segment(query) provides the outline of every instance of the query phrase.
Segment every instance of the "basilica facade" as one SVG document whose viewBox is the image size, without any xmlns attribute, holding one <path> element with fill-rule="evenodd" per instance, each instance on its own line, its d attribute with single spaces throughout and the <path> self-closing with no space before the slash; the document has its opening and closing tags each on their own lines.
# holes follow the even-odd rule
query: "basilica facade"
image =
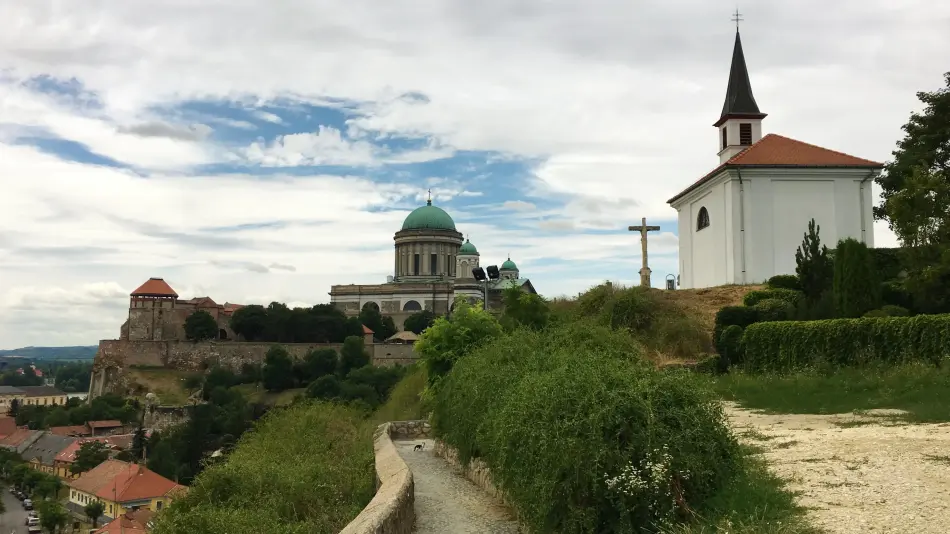
<svg viewBox="0 0 950 534">
<path fill-rule="evenodd" d="M 406 317 L 423 310 L 429 310 L 440 316 L 450 312 L 456 298 L 461 296 L 473 301 L 483 299 L 486 286 L 475 279 L 472 270 L 480 266 L 480 255 L 475 246 L 458 231 L 450 215 L 429 200 L 425 205 L 412 211 L 394 236 L 394 274 L 388 277 L 385 283 L 370 285 L 333 285 L 330 292 L 331 302 L 350 316 L 356 316 L 365 307 L 375 308 L 385 315 L 391 316 L 400 329 Z M 521 277 L 517 266 L 509 257 L 499 268 L 500 278 L 487 284 L 489 307 L 500 304 L 501 291 L 512 286 L 536 294 L 530 280 Z"/>
</svg>

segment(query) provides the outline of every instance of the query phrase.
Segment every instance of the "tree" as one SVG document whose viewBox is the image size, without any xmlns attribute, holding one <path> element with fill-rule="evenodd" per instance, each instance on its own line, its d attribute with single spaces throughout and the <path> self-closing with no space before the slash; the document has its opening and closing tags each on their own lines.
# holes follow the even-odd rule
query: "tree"
<svg viewBox="0 0 950 534">
<path fill-rule="evenodd" d="M 105 506 L 101 501 L 95 500 L 86 505 L 83 510 L 85 515 L 90 519 L 93 529 L 97 528 L 98 519 L 104 514 Z"/>
<path fill-rule="evenodd" d="M 8 416 L 16 418 L 19 412 L 20 403 L 19 399 L 13 399 L 10 404 L 8 412 Z"/>
<path fill-rule="evenodd" d="M 234 333 L 241 336 L 248 341 L 258 341 L 262 339 L 268 325 L 267 311 L 263 306 L 257 305 L 247 305 L 233 312 L 229 324 Z"/>
<path fill-rule="evenodd" d="M 814 303 L 819 301 L 824 293 L 832 287 L 834 269 L 833 263 L 829 255 L 829 248 L 820 243 L 820 226 L 816 224 L 815 219 L 811 219 L 808 225 L 808 230 L 804 235 L 802 244 L 797 250 L 795 255 L 796 261 L 796 273 L 800 281 L 802 289 L 808 301 Z"/>
<path fill-rule="evenodd" d="M 386 340 L 397 332 L 394 322 L 390 316 L 382 316 L 380 312 L 372 307 L 366 307 L 359 313 L 359 319 L 361 323 L 373 331 L 375 339 Z"/>
<path fill-rule="evenodd" d="M 547 324 L 550 312 L 547 302 L 538 295 L 526 292 L 517 287 L 512 286 L 504 290 L 503 295 L 504 316 L 512 320 L 516 325 L 520 325 L 537 330 L 544 328 Z"/>
<path fill-rule="evenodd" d="M 44 424 L 49 427 L 66 426 L 70 424 L 69 414 L 65 408 L 61 406 L 56 406 L 51 409 L 44 418 Z"/>
<path fill-rule="evenodd" d="M 921 113 L 911 113 L 910 119 L 903 127 L 905 135 L 893 153 L 894 159 L 886 164 L 883 173 L 875 180 L 882 189 L 882 204 L 874 209 L 876 218 L 887 220 L 892 230 L 900 237 L 915 234 L 914 226 L 919 223 L 919 213 L 893 208 L 892 203 L 901 203 L 900 197 L 903 191 L 917 189 L 922 177 L 940 184 L 937 189 L 944 189 L 950 180 L 950 130 L 947 126 L 950 122 L 950 71 L 944 74 L 946 87 L 932 92 L 918 92 L 917 97 L 925 106 Z M 950 214 L 943 210 L 940 225 L 946 229 Z M 945 230 L 939 234 L 943 244 L 950 237 Z M 905 245 L 914 246 L 913 242 L 904 241 Z"/>
<path fill-rule="evenodd" d="M 42 499 L 55 499 L 59 493 L 63 486 L 62 481 L 57 477 L 49 474 L 41 473 L 43 476 L 38 479 L 34 490 L 34 494 Z"/>
<path fill-rule="evenodd" d="M 236 384 L 237 377 L 229 369 L 216 365 L 210 369 L 208 373 L 204 378 L 204 382 L 202 388 L 202 398 L 207 401 L 211 391 L 218 387 L 228 388 Z"/>
<path fill-rule="evenodd" d="M 364 342 L 362 336 L 352 336 L 345 339 L 341 351 L 339 365 L 339 374 L 344 378 L 351 370 L 360 368 L 369 365 L 371 359 L 369 355 L 365 350 Z"/>
<path fill-rule="evenodd" d="M 99 465 L 108 458 L 110 449 L 101 441 L 87 441 L 80 444 L 79 448 L 75 455 L 75 459 L 70 467 L 70 472 L 74 475 L 78 475 L 84 472 L 92 469 Z"/>
<path fill-rule="evenodd" d="M 184 322 L 184 331 L 187 339 L 193 341 L 201 341 L 218 338 L 218 327 L 217 323 L 211 314 L 204 310 L 198 310 L 189 315 Z"/>
<path fill-rule="evenodd" d="M 336 398 L 340 395 L 341 387 L 340 381 L 338 377 L 334 375 L 325 375 L 310 383 L 306 391 L 307 397 L 328 400 Z"/>
<path fill-rule="evenodd" d="M 288 352 L 282 346 L 276 345 L 269 349 L 265 356 L 265 361 L 262 371 L 262 383 L 265 389 L 274 392 L 282 391 L 293 387 L 293 362 Z"/>
<path fill-rule="evenodd" d="M 64 528 L 68 521 L 68 514 L 62 505 L 57 501 L 43 501 L 37 506 L 38 510 L 40 525 L 51 534 L 55 534 L 58 529 Z"/>
<path fill-rule="evenodd" d="M 306 373 L 306 378 L 307 382 L 313 381 L 323 376 L 333 374 L 337 369 L 339 357 L 336 350 L 328 348 L 311 350 L 305 357 L 303 362 Z"/>
<path fill-rule="evenodd" d="M 449 318 L 441 317 L 421 335 L 415 346 L 427 371 L 429 385 L 433 386 L 450 371 L 455 361 L 463 357 L 475 347 L 488 340 L 503 335 L 503 330 L 497 319 L 487 311 L 469 304 L 463 296 L 455 300 L 455 310 Z"/>
<path fill-rule="evenodd" d="M 436 316 L 431 310 L 422 310 L 411 315 L 404 320 L 404 329 L 415 333 L 420 335 L 423 331 L 434 323 Z"/>
<path fill-rule="evenodd" d="M 860 317 L 866 312 L 879 308 L 881 304 L 881 286 L 873 256 L 867 245 L 851 238 L 839 242 L 835 253 L 834 274 L 833 278 L 835 309 L 839 317 Z"/>
</svg>

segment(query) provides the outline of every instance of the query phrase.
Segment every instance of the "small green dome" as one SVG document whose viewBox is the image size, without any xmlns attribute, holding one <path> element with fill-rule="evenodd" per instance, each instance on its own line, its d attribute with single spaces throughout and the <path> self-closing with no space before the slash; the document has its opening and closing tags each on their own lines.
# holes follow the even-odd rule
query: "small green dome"
<svg viewBox="0 0 950 534">
<path fill-rule="evenodd" d="M 475 246 L 467 239 L 466 239 L 465 243 L 461 246 L 458 252 L 459 255 L 473 255 L 478 256 L 479 254 Z"/>
<path fill-rule="evenodd" d="M 501 264 L 500 270 L 510 270 L 517 271 L 518 269 L 517 265 L 509 258 L 506 261 Z"/>
<path fill-rule="evenodd" d="M 402 226 L 402 230 L 420 229 L 456 230 L 455 224 L 450 215 L 440 208 L 431 205 L 431 200 L 428 200 L 426 206 L 419 207 L 410 213 L 406 218 Z"/>
</svg>

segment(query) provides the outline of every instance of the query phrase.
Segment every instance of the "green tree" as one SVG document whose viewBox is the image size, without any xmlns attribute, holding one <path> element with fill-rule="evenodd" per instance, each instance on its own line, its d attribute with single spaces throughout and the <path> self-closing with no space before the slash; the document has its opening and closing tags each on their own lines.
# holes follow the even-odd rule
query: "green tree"
<svg viewBox="0 0 950 534">
<path fill-rule="evenodd" d="M 109 455 L 109 448 L 103 443 L 99 441 L 86 441 L 81 444 L 75 455 L 74 461 L 70 467 L 71 474 L 78 475 L 94 468 L 99 465 L 107 459 Z"/>
<path fill-rule="evenodd" d="M 810 219 L 808 226 L 808 230 L 804 235 L 802 244 L 796 251 L 796 273 L 800 281 L 802 290 L 807 300 L 813 303 L 819 301 L 824 293 L 832 287 L 834 271 L 833 263 L 829 255 L 829 248 L 820 243 L 820 226 L 816 224 L 815 219 Z"/>
<path fill-rule="evenodd" d="M 69 414 L 65 408 L 60 406 L 56 406 L 49 411 L 44 420 L 45 425 L 49 427 L 66 426 L 70 424 Z"/>
<path fill-rule="evenodd" d="M 39 515 L 40 525 L 51 534 L 55 534 L 57 531 L 62 532 L 66 525 L 69 517 L 67 512 L 63 506 L 57 501 L 44 501 L 38 504 L 37 510 Z"/>
<path fill-rule="evenodd" d="M 340 376 L 345 377 L 351 370 L 360 368 L 369 365 L 371 359 L 369 355 L 365 350 L 364 342 L 362 336 L 352 336 L 345 339 L 341 350 L 339 364 L 338 368 Z"/>
<path fill-rule="evenodd" d="M 63 486 L 62 481 L 57 477 L 49 474 L 41 473 L 43 476 L 38 479 L 34 490 L 34 494 L 42 499 L 55 499 L 59 493 Z"/>
<path fill-rule="evenodd" d="M 288 352 L 282 346 L 276 345 L 270 348 L 265 356 L 265 361 L 262 370 L 262 383 L 265 389 L 274 392 L 282 391 L 293 387 L 294 376 L 293 375 L 293 362 Z"/>
<path fill-rule="evenodd" d="M 449 318 L 441 317 L 421 335 L 415 346 L 427 371 L 429 385 L 433 386 L 452 369 L 453 363 L 478 345 L 503 334 L 503 330 L 497 319 L 479 306 L 471 306 L 463 296 L 455 300 L 455 310 Z"/>
<path fill-rule="evenodd" d="M 105 508 L 104 504 L 100 501 L 96 500 L 91 502 L 84 507 L 83 512 L 90 520 L 93 529 L 97 528 L 99 518 L 103 515 Z"/>
<path fill-rule="evenodd" d="M 340 379 L 335 375 L 325 375 L 310 383 L 306 391 L 307 398 L 313 398 L 329 400 L 336 398 L 340 395 L 341 389 Z"/>
<path fill-rule="evenodd" d="M 541 296 L 523 291 L 517 287 L 508 287 L 503 293 L 504 316 L 513 321 L 515 325 L 519 325 L 538 330 L 542 329 L 547 325 L 550 313 L 548 304 Z"/>
<path fill-rule="evenodd" d="M 834 287 L 835 310 L 840 317 L 859 317 L 871 310 L 879 308 L 881 304 L 881 285 L 873 255 L 866 245 L 852 238 L 848 238 L 839 242 L 835 254 L 833 283 Z"/>
<path fill-rule="evenodd" d="M 420 334 L 427 328 L 433 324 L 437 316 L 431 310 L 422 310 L 411 315 L 404 320 L 404 329 L 415 333 L 416 334 Z"/>
<path fill-rule="evenodd" d="M 202 341 L 217 338 L 219 329 L 217 323 L 211 314 L 203 310 L 198 310 L 189 315 L 186 319 L 184 325 L 185 334 L 187 339 L 193 341 Z"/>
<path fill-rule="evenodd" d="M 10 406 L 7 414 L 11 417 L 16 418 L 19 412 L 20 402 L 18 399 L 14 399 L 10 402 Z"/>
<path fill-rule="evenodd" d="M 359 318 L 361 323 L 373 331 L 375 339 L 383 340 L 387 339 L 397 332 L 394 322 L 390 316 L 384 316 L 377 310 L 371 307 L 367 307 L 360 311 Z"/>
<path fill-rule="evenodd" d="M 911 182 L 925 180 L 940 183 L 939 189 L 943 189 L 950 180 L 950 126 L 950 71 L 944 74 L 946 87 L 931 92 L 919 91 L 916 96 L 924 105 L 923 112 L 912 112 L 910 118 L 903 128 L 905 135 L 893 153 L 894 159 L 886 164 L 883 173 L 875 180 L 882 190 L 882 204 L 875 208 L 875 217 L 887 220 L 891 228 L 899 237 L 912 236 L 917 233 L 914 227 L 920 223 L 919 214 L 913 210 L 893 209 L 892 202 L 901 203 L 900 197 L 904 191 L 919 188 Z M 945 243 L 950 236 L 947 232 L 948 214 L 945 209 L 940 215 L 942 230 L 938 238 Z M 904 245 L 913 246 L 913 241 L 904 241 Z"/>
<path fill-rule="evenodd" d="M 329 348 L 323 348 L 310 351 L 305 357 L 303 364 L 305 368 L 308 382 L 315 380 L 323 376 L 333 374 L 337 369 L 339 357 L 336 350 Z"/>
<path fill-rule="evenodd" d="M 218 387 L 229 388 L 237 383 L 237 378 L 233 372 L 226 368 L 219 366 L 215 366 L 210 369 L 208 373 L 204 378 L 204 382 L 202 388 L 202 396 L 204 400 L 208 400 L 211 391 Z"/>
<path fill-rule="evenodd" d="M 247 305 L 233 312 L 229 323 L 231 328 L 235 334 L 241 336 L 248 341 L 261 341 L 268 326 L 268 320 L 267 311 L 263 306 L 257 305 Z"/>
</svg>

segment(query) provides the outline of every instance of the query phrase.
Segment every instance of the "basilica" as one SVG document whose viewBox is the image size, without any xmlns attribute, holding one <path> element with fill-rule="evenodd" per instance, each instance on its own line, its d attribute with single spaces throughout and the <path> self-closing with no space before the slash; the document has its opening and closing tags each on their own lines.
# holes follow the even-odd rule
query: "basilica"
<svg viewBox="0 0 950 534">
<path fill-rule="evenodd" d="M 500 304 L 501 291 L 510 287 L 517 287 L 526 292 L 537 293 L 530 281 L 521 277 L 517 265 L 509 258 L 499 266 L 499 278 L 485 283 L 475 280 L 472 270 L 480 266 L 480 255 L 475 246 L 458 231 L 452 218 L 445 210 L 433 205 L 430 198 L 427 203 L 411 212 L 394 236 L 394 274 L 387 277 L 387 282 L 375 285 L 333 285 L 330 292 L 331 302 L 350 316 L 356 316 L 363 308 L 371 307 L 392 318 L 400 329 L 406 317 L 424 309 L 441 316 L 450 312 L 457 296 L 465 297 L 471 301 L 482 300 L 487 289 L 489 308 Z"/>
</svg>

